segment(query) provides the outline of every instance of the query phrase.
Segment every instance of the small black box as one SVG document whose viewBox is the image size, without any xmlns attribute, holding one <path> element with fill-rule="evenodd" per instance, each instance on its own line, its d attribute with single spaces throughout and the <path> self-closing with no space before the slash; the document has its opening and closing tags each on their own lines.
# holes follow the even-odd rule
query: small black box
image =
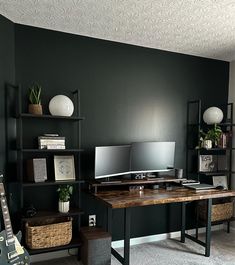
<svg viewBox="0 0 235 265">
<path fill-rule="evenodd" d="M 81 260 L 83 264 L 84 265 L 110 265 L 111 263 L 111 235 L 100 228 L 94 227 L 83 227 L 80 232 L 82 241 L 81 254 Z"/>
</svg>

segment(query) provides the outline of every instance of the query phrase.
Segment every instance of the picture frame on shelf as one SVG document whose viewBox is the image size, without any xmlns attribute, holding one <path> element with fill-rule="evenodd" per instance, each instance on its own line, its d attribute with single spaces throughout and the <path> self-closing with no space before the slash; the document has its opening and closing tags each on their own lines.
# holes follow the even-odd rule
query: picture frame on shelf
<svg viewBox="0 0 235 265">
<path fill-rule="evenodd" d="M 227 176 L 223 175 L 219 176 L 213 176 L 213 186 L 217 187 L 222 186 L 224 186 L 222 187 L 226 190 L 228 190 L 228 185 Z"/>
<path fill-rule="evenodd" d="M 47 163 L 46 158 L 33 158 L 27 160 L 27 180 L 31 182 L 45 182 L 47 179 Z"/>
<path fill-rule="evenodd" d="M 213 155 L 200 155 L 199 158 L 199 172 L 210 172 L 217 171 L 217 156 Z"/>
<path fill-rule="evenodd" d="M 54 165 L 55 181 L 62 181 L 71 180 L 75 180 L 75 170 L 74 157 L 73 155 L 67 156 L 61 156 L 58 155 L 54 156 Z"/>
</svg>

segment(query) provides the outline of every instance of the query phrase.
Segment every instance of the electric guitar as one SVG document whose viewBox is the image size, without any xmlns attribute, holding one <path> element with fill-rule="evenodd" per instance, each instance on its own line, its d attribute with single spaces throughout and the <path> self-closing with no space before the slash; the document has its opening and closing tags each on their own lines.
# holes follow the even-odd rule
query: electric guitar
<svg viewBox="0 0 235 265">
<path fill-rule="evenodd" d="M 19 231 L 15 237 L 13 234 L 13 232 L 10 217 L 6 200 L 5 191 L 3 183 L 0 183 L 0 197 L 2 213 L 4 222 L 5 230 L 1 231 L 0 234 L 0 265 L 29 265 L 30 263 L 30 259 L 29 255 L 25 249 L 21 246 L 19 242 L 20 242 L 22 235 L 23 234 Z M 1 174 L 0 179 L 1 180 L 2 179 L 2 175 Z"/>
</svg>

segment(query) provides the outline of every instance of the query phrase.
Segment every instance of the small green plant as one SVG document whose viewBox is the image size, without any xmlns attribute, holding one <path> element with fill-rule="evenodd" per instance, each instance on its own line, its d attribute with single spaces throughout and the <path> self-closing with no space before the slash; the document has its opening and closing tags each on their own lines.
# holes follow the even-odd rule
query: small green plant
<svg viewBox="0 0 235 265">
<path fill-rule="evenodd" d="M 63 202 L 67 202 L 69 201 L 71 196 L 73 192 L 73 186 L 69 185 L 61 185 L 57 190 L 57 191 L 59 195 L 59 200 Z"/>
<path fill-rule="evenodd" d="M 206 140 L 211 140 L 215 147 L 216 146 L 218 145 L 218 142 L 223 132 L 222 133 L 221 127 L 216 124 L 214 124 L 214 127 L 207 131 L 209 132 L 206 133 L 202 130 L 200 130 L 200 136 L 199 143 L 199 147 L 195 147 L 197 148 L 201 148 L 202 146 L 202 142 Z"/>
<path fill-rule="evenodd" d="M 39 84 L 35 83 L 30 86 L 32 87 L 29 87 L 29 100 L 31 104 L 34 104 L 41 105 L 41 92 L 42 88 Z"/>
</svg>

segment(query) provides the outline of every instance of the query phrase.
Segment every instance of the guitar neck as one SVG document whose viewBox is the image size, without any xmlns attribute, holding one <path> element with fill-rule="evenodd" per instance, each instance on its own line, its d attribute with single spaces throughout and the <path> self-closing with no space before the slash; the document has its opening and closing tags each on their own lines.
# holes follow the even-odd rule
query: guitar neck
<svg viewBox="0 0 235 265">
<path fill-rule="evenodd" d="M 12 227 L 10 217 L 8 208 L 6 199 L 5 194 L 1 193 L 1 205 L 3 217 L 6 233 L 7 241 L 10 242 L 14 243 L 14 239 Z M 1 183 L 0 185 L 2 185 Z"/>
</svg>

